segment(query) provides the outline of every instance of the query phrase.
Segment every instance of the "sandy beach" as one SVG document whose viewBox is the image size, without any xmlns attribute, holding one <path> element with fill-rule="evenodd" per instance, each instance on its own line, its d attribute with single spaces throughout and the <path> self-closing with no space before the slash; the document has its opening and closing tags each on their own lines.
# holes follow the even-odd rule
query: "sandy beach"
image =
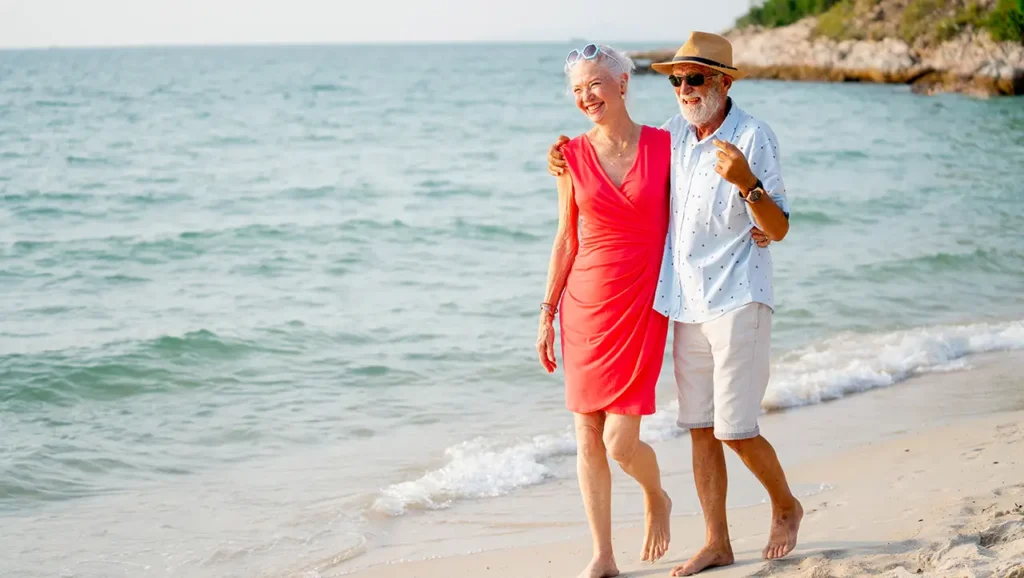
<svg viewBox="0 0 1024 578">
<path fill-rule="evenodd" d="M 765 432 L 783 455 L 812 456 L 788 467 L 793 487 L 819 486 L 821 490 L 802 497 L 806 513 L 797 549 L 785 559 L 768 563 L 759 557 L 767 537 L 769 509 L 766 504 L 729 510 L 736 562 L 733 566 L 705 572 L 711 576 L 793 576 L 816 577 L 875 576 L 984 576 L 1018 578 L 1024 575 L 1024 379 L 1020 378 L 1021 360 L 1014 352 L 972 357 L 972 371 L 928 374 L 891 389 L 867 393 L 842 402 L 765 416 Z M 468 555 L 381 565 L 351 574 L 359 578 L 409 578 L 477 576 L 573 578 L 589 559 L 589 540 L 583 536 L 555 543 L 480 552 Z M 622 576 L 663 576 L 700 546 L 704 536 L 701 516 L 682 513 L 674 515 L 672 548 L 659 564 L 640 564 L 637 555 L 644 530 L 638 526 L 618 528 L 615 539 Z M 817 422 L 814 437 L 834 427 L 837 441 L 858 423 L 863 438 L 823 456 L 800 446 L 800 435 L 782 435 L 811 421 Z M 657 448 L 664 461 L 688 458 L 688 441 L 684 438 Z M 673 495 L 690 497 L 694 489 L 678 476 L 666 479 L 666 487 Z M 751 476 L 734 460 L 730 460 L 730 486 Z M 886 424 L 875 433 L 864 429 L 864 424 Z"/>
</svg>

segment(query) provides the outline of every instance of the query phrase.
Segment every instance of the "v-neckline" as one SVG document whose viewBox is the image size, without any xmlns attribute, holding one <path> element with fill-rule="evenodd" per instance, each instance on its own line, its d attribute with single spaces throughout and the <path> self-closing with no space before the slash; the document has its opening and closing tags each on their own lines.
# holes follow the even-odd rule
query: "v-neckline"
<svg viewBox="0 0 1024 578">
<path fill-rule="evenodd" d="M 601 175 L 614 190 L 624 197 L 628 198 L 623 191 L 622 188 L 638 165 L 641 151 L 641 143 L 643 142 L 646 129 L 646 125 L 641 125 L 637 145 L 637 151 L 633 162 L 627 171 L 623 174 L 622 183 L 618 185 L 612 180 L 600 162 L 600 158 L 590 139 L 589 135 L 584 134 L 584 138 L 590 154 L 592 155 L 597 168 Z"/>
</svg>

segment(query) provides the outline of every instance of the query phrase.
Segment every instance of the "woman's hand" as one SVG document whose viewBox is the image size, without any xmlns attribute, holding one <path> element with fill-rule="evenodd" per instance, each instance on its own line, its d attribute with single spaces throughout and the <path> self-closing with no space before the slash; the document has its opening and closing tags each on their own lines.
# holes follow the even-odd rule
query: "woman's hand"
<svg viewBox="0 0 1024 578">
<path fill-rule="evenodd" d="M 540 317 L 537 342 L 537 350 L 540 363 L 545 370 L 549 373 L 553 373 L 557 366 L 554 350 L 554 334 L 553 321 L 554 317 L 549 312 L 542 312 Z"/>
<path fill-rule="evenodd" d="M 762 230 L 754 226 L 751 231 L 751 235 L 753 240 L 758 247 L 764 248 L 768 246 L 771 242 Z"/>
</svg>

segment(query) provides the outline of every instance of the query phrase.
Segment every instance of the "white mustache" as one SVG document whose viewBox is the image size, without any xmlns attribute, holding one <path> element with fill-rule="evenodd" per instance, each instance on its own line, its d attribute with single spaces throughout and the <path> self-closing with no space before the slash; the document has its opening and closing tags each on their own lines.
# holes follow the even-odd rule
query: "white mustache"
<svg viewBox="0 0 1024 578">
<path fill-rule="evenodd" d="M 680 95 L 678 100 L 680 111 L 689 122 L 697 124 L 701 124 L 708 121 L 712 116 L 718 112 L 719 107 L 715 101 L 720 96 L 717 90 L 713 89 L 706 94 L 702 96 L 695 95 L 689 98 L 699 98 L 700 100 L 695 103 L 686 104 L 683 99 L 688 97 L 685 95 Z"/>
</svg>

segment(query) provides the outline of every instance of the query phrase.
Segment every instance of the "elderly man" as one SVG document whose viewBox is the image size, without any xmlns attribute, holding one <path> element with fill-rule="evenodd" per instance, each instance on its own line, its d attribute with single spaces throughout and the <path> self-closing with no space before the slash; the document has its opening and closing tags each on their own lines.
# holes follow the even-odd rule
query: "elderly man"
<svg viewBox="0 0 1024 578">
<path fill-rule="evenodd" d="M 773 504 L 769 541 L 762 554 L 767 560 L 784 556 L 794 549 L 803 509 L 791 492 L 774 449 L 758 432 L 759 409 L 768 383 L 773 294 L 771 257 L 765 240 L 781 241 L 788 233 L 788 209 L 779 162 L 777 140 L 770 127 L 741 110 L 728 95 L 732 83 L 745 75 L 733 65 L 731 44 L 721 36 L 695 31 L 671 61 L 651 65 L 657 72 L 668 75 L 682 112 L 661 127 L 671 132 L 673 165 L 669 233 L 654 308 L 673 320 L 673 355 L 679 402 L 679 426 L 690 429 L 695 484 L 706 522 L 706 545 L 689 560 L 673 569 L 672 576 L 683 576 L 734 563 L 726 515 L 727 474 L 722 443 L 728 445 L 765 487 Z M 561 138 L 549 153 L 549 170 L 556 175 L 566 166 L 557 148 L 564 142 Z"/>
</svg>

